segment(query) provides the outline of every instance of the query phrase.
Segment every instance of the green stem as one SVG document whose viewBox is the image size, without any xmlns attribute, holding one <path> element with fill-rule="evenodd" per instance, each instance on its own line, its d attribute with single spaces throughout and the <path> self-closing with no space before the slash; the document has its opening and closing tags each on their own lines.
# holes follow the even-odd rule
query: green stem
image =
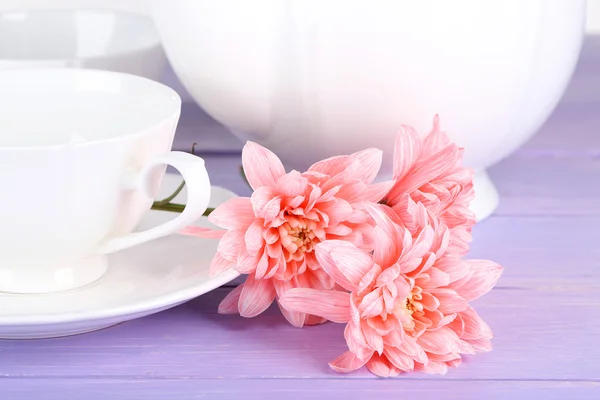
<svg viewBox="0 0 600 400">
<path fill-rule="evenodd" d="M 180 193 L 185 186 L 185 181 L 182 181 L 178 188 L 169 196 L 161 200 L 154 202 L 154 205 L 162 206 L 167 205 Z"/>
<path fill-rule="evenodd" d="M 184 210 L 185 206 L 185 205 L 181 204 L 173 203 L 160 204 L 160 202 L 154 202 L 151 209 L 156 210 L 174 212 L 180 213 Z M 203 216 L 208 216 L 213 210 L 214 212 L 214 208 L 206 208 L 208 209 L 204 212 Z"/>
<path fill-rule="evenodd" d="M 172 212 L 181 213 L 185 209 L 185 205 L 183 204 L 172 203 L 170 202 L 176 198 L 185 186 L 185 181 L 183 181 L 175 191 L 169 196 L 161 200 L 155 201 L 150 209 L 155 210 Z M 240 166 L 239 171 L 242 177 L 246 183 L 250 186 L 242 166 Z M 208 216 L 215 208 L 207 208 L 203 215 L 204 216 Z M 191 154 L 195 154 L 195 149 L 196 143 L 193 143 L 191 150 Z"/>
<path fill-rule="evenodd" d="M 156 209 L 155 206 L 164 206 L 169 204 L 182 190 L 185 187 L 186 183 L 184 179 L 179 186 L 171 195 L 164 199 L 157 201 L 154 202 L 153 209 Z M 195 156 L 195 149 L 196 143 L 193 143 L 190 153 Z"/>
</svg>

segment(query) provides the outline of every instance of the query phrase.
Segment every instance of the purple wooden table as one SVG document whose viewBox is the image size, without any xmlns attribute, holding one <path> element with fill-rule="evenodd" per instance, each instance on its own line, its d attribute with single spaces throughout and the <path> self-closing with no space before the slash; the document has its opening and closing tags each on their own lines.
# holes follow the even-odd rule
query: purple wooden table
<svg viewBox="0 0 600 400">
<path fill-rule="evenodd" d="M 494 330 L 494 352 L 472 357 L 444 377 L 412 373 L 393 379 L 377 379 L 363 370 L 347 375 L 339 375 L 329 369 L 326 363 L 344 351 L 343 327 L 332 323 L 300 330 L 290 327 L 274 308 L 259 318 L 244 320 L 237 316 L 221 316 L 216 313 L 217 304 L 230 289 L 222 288 L 169 311 L 98 332 L 69 338 L 33 341 L 0 341 L 0 400 L 37 399 L 152 399 L 161 400 L 210 399 L 261 399 L 270 398 L 303 399 L 309 396 L 331 399 L 372 398 L 471 399 L 600 399 L 600 38 L 587 40 L 577 72 L 562 102 L 538 135 L 516 153 L 490 170 L 501 194 L 501 204 L 494 216 L 476 226 L 471 256 L 492 259 L 504 265 L 506 270 L 497 287 L 474 305 Z M 249 194 L 237 173 L 241 144 L 192 105 L 186 105 L 174 147 L 187 150 L 193 141 L 199 141 L 214 183 L 236 190 L 241 195 Z"/>
</svg>

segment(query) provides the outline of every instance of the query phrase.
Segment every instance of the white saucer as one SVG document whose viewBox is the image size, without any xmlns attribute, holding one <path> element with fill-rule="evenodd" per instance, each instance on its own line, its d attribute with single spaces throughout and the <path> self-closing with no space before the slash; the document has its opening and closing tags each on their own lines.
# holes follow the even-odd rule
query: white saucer
<svg viewBox="0 0 600 400">
<path fill-rule="evenodd" d="M 176 234 L 109 256 L 109 270 L 102 279 L 84 288 L 68 292 L 40 295 L 22 295 L 0 294 L 0 339 L 28 339 L 57 337 L 90 332 L 166 310 L 210 291 L 236 278 L 238 273 L 232 270 L 211 278 L 209 274 L 210 261 L 216 252 L 218 241 L 213 239 L 200 239 Z M 138 228 L 145 229 L 173 218 L 174 213 L 151 210 Z M 167 174 L 159 198 L 168 195 L 182 181 L 178 176 Z M 236 195 L 222 188 L 213 187 L 211 206 L 215 206 Z M 212 226 L 204 216 L 197 223 L 202 226 Z M 176 200 L 185 202 L 185 191 Z"/>
</svg>

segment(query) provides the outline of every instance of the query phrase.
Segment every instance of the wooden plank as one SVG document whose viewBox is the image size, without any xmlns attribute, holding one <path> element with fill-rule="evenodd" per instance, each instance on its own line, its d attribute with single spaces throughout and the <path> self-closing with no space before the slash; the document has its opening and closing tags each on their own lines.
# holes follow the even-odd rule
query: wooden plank
<svg viewBox="0 0 600 400">
<path fill-rule="evenodd" d="M 66 338 L 31 341 L 0 341 L 0 377 L 53 377 L 153 379 L 259 379 L 292 378 L 339 379 L 340 375 L 329 369 L 326 363 L 344 351 L 343 325 L 330 323 L 316 327 L 301 329 L 291 327 L 274 307 L 255 319 L 246 319 L 233 315 L 225 316 L 216 314 L 217 305 L 227 291 L 219 289 L 175 309 L 94 333 Z M 499 287 L 475 303 L 476 309 L 495 331 L 494 351 L 467 358 L 461 367 L 442 377 L 417 373 L 406 374 L 406 378 L 417 380 L 577 380 L 600 381 L 600 348 L 597 344 L 597 334 L 600 330 L 600 288 L 580 285 L 534 289 Z M 373 377 L 363 369 L 343 378 L 360 380 Z"/>
<path fill-rule="evenodd" d="M 526 288 L 573 282 L 579 284 L 584 282 L 589 285 L 600 285 L 600 249 L 598 245 L 600 238 L 600 218 L 555 218 L 533 217 L 524 218 L 494 217 L 481 222 L 473 231 L 474 238 L 468 258 L 482 258 L 494 260 L 506 268 L 501 281 L 504 285 Z"/>
<path fill-rule="evenodd" d="M 307 399 L 347 400 L 358 399 L 411 399 L 434 400 L 495 400 L 518 399 L 570 400 L 599 399 L 600 383 L 593 381 L 529 381 L 525 380 L 509 381 L 437 381 L 434 386 L 430 381 L 400 380 L 391 379 L 385 380 L 314 379 L 289 379 L 249 380 L 198 379 L 192 380 L 170 379 L 163 380 L 149 379 L 70 379 L 58 380 L 48 379 L 0 379 L 0 389 L 5 399 L 14 400 L 61 400 L 70 399 L 103 400 L 112 398 L 122 400 L 163 400 L 167 399 L 188 400 L 206 399 L 215 400 L 230 400 Z"/>
<path fill-rule="evenodd" d="M 584 154 L 596 156 L 600 153 L 600 133 L 597 128 L 600 124 L 600 76 L 589 90 L 593 90 L 595 98 L 590 96 L 579 103 L 573 99 L 566 99 L 557 106 L 553 113 L 535 135 L 520 148 L 515 154 L 527 154 L 548 153 L 558 155 L 565 155 L 577 158 Z M 579 84 L 576 80 L 573 84 Z"/>
</svg>

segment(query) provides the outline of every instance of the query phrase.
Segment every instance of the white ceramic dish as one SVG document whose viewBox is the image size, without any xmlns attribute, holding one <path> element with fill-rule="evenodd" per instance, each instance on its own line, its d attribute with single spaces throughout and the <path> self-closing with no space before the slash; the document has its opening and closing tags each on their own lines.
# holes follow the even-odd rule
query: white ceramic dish
<svg viewBox="0 0 600 400">
<path fill-rule="evenodd" d="M 109 269 L 106 275 L 98 281 L 84 288 L 62 293 L 35 295 L 22 295 L 0 294 L 0 339 L 28 339 L 58 337 L 94 331 L 127 321 L 156 313 L 175 306 L 208 292 L 238 277 L 236 270 L 228 271 L 215 277 L 209 277 L 209 265 L 216 251 L 218 241 L 213 239 L 201 239 L 178 235 L 173 235 L 109 256 Z M 138 229 L 146 229 L 174 218 L 174 213 L 155 211 L 150 211 L 142 221 Z M 231 192 L 214 186 L 210 206 L 216 206 L 236 195 Z M 181 180 L 178 176 L 167 174 L 164 179 L 160 195 L 165 196 L 171 193 Z M 202 226 L 213 226 L 203 217 L 197 223 Z M 185 191 L 175 201 L 185 202 Z"/>
<path fill-rule="evenodd" d="M 74 67 L 109 70 L 134 74 L 159 81 L 166 65 L 166 58 L 152 19 L 146 16 L 121 11 L 64 9 L 66 10 L 37 10 L 0 12 L 0 69 L 25 68 Z"/>
<path fill-rule="evenodd" d="M 174 233 L 196 221 L 205 211 L 210 199 L 210 180 L 203 159 L 185 152 L 170 151 L 180 113 L 181 101 L 176 92 L 161 83 L 135 75 L 99 70 L 55 68 L 9 70 L 0 72 L 0 185 L 3 195 L 0 199 L 0 291 L 15 293 L 50 293 L 84 286 L 100 278 L 106 270 L 108 254 Z M 176 168 L 186 180 L 190 200 L 187 207 L 172 221 L 142 232 L 131 233 L 152 204 L 167 165 Z"/>
<path fill-rule="evenodd" d="M 175 71 L 192 96 L 210 115 L 233 130 L 241 139 L 257 141 L 276 153 L 288 167 L 302 170 L 316 161 L 333 155 L 346 154 L 373 146 L 386 150 L 381 179 L 391 177 L 393 143 L 400 124 L 409 124 L 424 134 L 430 131 L 435 113 L 440 115 L 442 126 L 458 144 L 465 147 L 465 163 L 476 170 L 474 211 L 479 219 L 487 217 L 498 205 L 498 194 L 484 170 L 515 150 L 534 134 L 551 113 L 564 91 L 577 62 L 584 31 L 586 9 L 584 0 L 379 0 L 330 0 L 326 1 L 264 0 L 247 1 L 239 0 L 152 0 L 154 17 L 169 59 Z"/>
</svg>

